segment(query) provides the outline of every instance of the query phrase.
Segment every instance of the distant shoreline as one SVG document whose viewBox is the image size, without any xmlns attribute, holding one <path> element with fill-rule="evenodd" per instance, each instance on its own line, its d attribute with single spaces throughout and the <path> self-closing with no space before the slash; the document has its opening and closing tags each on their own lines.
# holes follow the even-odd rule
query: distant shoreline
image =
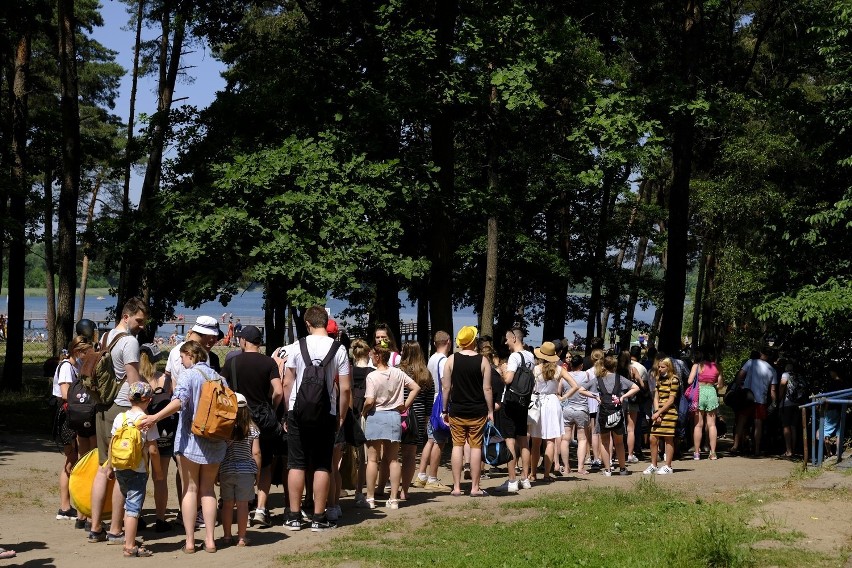
<svg viewBox="0 0 852 568">
<path fill-rule="evenodd" d="M 107 300 L 112 299 L 109 293 L 109 288 L 87 288 L 87 297 L 92 296 L 96 297 L 103 296 Z M 46 288 L 25 288 L 24 293 L 24 297 L 46 297 Z M 79 298 L 79 287 L 75 292 L 75 298 Z M 8 289 L 5 289 L 6 293 L 4 296 L 8 294 Z"/>
</svg>

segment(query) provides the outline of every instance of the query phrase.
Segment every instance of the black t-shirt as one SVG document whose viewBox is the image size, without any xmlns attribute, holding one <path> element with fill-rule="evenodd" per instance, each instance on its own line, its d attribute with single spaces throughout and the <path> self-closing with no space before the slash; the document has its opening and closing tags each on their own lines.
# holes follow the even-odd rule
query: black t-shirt
<svg viewBox="0 0 852 568">
<path fill-rule="evenodd" d="M 254 407 L 264 402 L 271 403 L 270 390 L 270 381 L 279 378 L 278 366 L 271 357 L 257 352 L 245 352 L 231 359 L 223 370 L 222 374 L 234 390 L 244 395 L 250 407 Z M 235 371 L 236 381 L 233 376 Z"/>
<path fill-rule="evenodd" d="M 492 365 L 491 370 L 492 401 L 499 404 L 502 399 L 505 384 L 498 370 Z"/>
<path fill-rule="evenodd" d="M 478 418 L 486 416 L 488 411 L 483 390 L 483 378 L 481 369 L 482 355 L 465 355 L 457 352 L 453 357 L 453 362 L 449 408 L 450 416 L 461 418 Z"/>
<path fill-rule="evenodd" d="M 221 368 L 219 356 L 212 350 L 208 352 L 209 362 L 210 367 L 216 372 L 221 374 Z"/>
</svg>

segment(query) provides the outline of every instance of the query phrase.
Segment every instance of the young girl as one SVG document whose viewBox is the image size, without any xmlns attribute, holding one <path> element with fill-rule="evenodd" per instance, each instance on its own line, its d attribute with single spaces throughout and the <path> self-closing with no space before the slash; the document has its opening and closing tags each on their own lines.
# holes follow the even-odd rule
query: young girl
<svg viewBox="0 0 852 568">
<path fill-rule="evenodd" d="M 648 475 L 652 474 L 665 475 L 675 473 L 671 466 L 674 453 L 674 437 L 678 414 L 678 409 L 675 403 L 680 384 L 671 359 L 666 358 L 659 360 L 657 366 L 656 388 L 654 396 L 654 412 L 651 417 L 651 464 L 642 472 Z M 666 463 L 658 469 L 658 447 L 660 438 L 664 441 Z"/>
<path fill-rule="evenodd" d="M 233 545 L 232 530 L 233 510 L 236 502 L 238 534 L 236 546 L 246 546 L 250 543 L 246 536 L 248 521 L 249 503 L 254 497 L 254 489 L 258 480 L 261 458 L 259 440 L 260 431 L 252 421 L 246 398 L 241 393 L 236 393 L 238 410 L 232 441 L 228 445 L 225 457 L 219 469 L 220 495 L 222 502 L 221 518 L 223 530 L 223 546 Z"/>
<path fill-rule="evenodd" d="M 168 482 L 169 464 L 173 458 L 175 434 L 179 417 L 175 414 L 156 423 L 159 435 L 157 442 L 159 452 L 160 466 L 163 472 L 163 480 L 154 480 L 154 491 L 156 516 L 155 531 L 161 533 L 172 530 L 172 525 L 166 519 L 168 496 Z M 147 381 L 154 391 L 148 410 L 148 414 L 156 414 L 170 402 L 174 392 L 174 387 L 171 377 L 167 377 L 158 371 L 156 365 L 162 356 L 159 347 L 151 342 L 140 345 L 139 375 Z M 179 495 L 181 488 L 179 476 L 175 476 Z"/>
<path fill-rule="evenodd" d="M 56 397 L 57 407 L 55 427 L 57 434 L 57 441 L 62 443 L 65 460 L 59 475 L 60 497 L 60 508 L 56 516 L 57 520 L 76 519 L 75 524 L 76 528 L 83 528 L 87 520 L 71 506 L 69 490 L 69 478 L 71 470 L 78 459 L 78 451 L 90 450 L 89 436 L 82 437 L 88 432 L 74 432 L 67 424 L 66 404 L 70 387 L 77 378 L 79 367 L 78 358 L 82 357 L 92 346 L 83 336 L 77 336 L 68 344 L 67 357 L 60 362 L 54 374 L 52 395 Z"/>
</svg>

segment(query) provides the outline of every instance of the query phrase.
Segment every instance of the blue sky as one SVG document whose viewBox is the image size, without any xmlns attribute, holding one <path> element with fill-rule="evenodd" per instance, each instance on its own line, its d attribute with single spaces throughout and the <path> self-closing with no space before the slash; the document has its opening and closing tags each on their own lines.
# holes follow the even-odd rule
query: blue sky
<svg viewBox="0 0 852 568">
<path fill-rule="evenodd" d="M 102 0 L 102 14 L 105 26 L 93 30 L 93 37 L 105 46 L 117 52 L 116 60 L 127 72 L 121 81 L 120 94 L 113 112 L 127 122 L 129 109 L 135 30 L 129 24 L 130 17 L 127 10 L 127 5 L 116 0 Z M 215 59 L 207 47 L 196 43 L 185 49 L 180 66 L 185 70 L 185 76 L 178 80 L 174 95 L 175 99 L 185 99 L 176 104 L 194 105 L 200 108 L 208 106 L 215 96 L 216 91 L 224 87 L 224 81 L 221 76 L 221 72 L 224 68 L 223 64 Z M 139 78 L 136 103 L 137 131 L 139 114 L 151 114 L 156 111 L 156 79 L 153 75 Z M 138 198 L 144 172 L 136 171 L 131 182 L 131 197 L 135 203 Z M 142 35 L 144 41 L 159 37 L 159 28 L 143 28 Z"/>
</svg>

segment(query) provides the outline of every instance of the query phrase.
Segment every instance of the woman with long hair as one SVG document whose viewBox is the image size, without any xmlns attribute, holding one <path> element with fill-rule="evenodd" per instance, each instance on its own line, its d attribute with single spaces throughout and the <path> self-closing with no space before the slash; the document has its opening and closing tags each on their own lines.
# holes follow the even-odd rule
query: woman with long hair
<svg viewBox="0 0 852 568">
<path fill-rule="evenodd" d="M 560 443 L 560 453 L 565 475 L 571 471 L 569 460 L 570 443 L 576 436 L 577 442 L 577 474 L 586 475 L 590 472 L 584 468 L 584 463 L 588 450 L 588 444 L 591 437 L 591 426 L 587 400 L 595 395 L 590 390 L 592 381 L 582 369 L 583 363 L 583 356 L 575 355 L 570 358 L 570 368 L 569 373 L 579 388 L 575 391 L 566 380 L 560 387 L 560 396 L 563 421 L 565 430 Z"/>
<path fill-rule="evenodd" d="M 356 339 L 351 342 L 350 352 L 353 363 L 351 367 L 352 377 L 352 408 L 357 420 L 362 420 L 363 408 L 365 399 L 367 375 L 374 370 L 370 363 L 371 347 L 362 339 Z M 366 480 L 366 455 L 364 446 L 357 447 L 358 461 L 358 476 L 355 500 L 356 506 L 367 506 L 363 491 Z"/>
<path fill-rule="evenodd" d="M 388 341 L 380 340 L 373 348 L 371 354 L 376 369 L 367 376 L 364 407 L 362 413 L 366 420 L 365 436 L 367 440 L 367 453 L 368 461 L 366 474 L 367 490 L 366 504 L 370 509 L 375 508 L 375 494 L 380 462 L 388 462 L 391 488 L 389 498 L 386 504 L 389 509 L 398 509 L 400 503 L 397 499 L 401 474 L 400 464 L 397 458 L 402 433 L 401 422 L 401 413 L 409 410 L 420 390 L 419 385 L 410 377 L 400 370 L 387 365 L 391 354 Z M 409 390 L 408 398 L 404 397 L 403 392 L 406 385 Z"/>
<path fill-rule="evenodd" d="M 695 415 L 695 423 L 693 433 L 693 459 L 700 460 L 701 443 L 705 424 L 707 428 L 710 451 L 709 459 L 716 460 L 717 431 L 716 424 L 716 413 L 719 406 L 718 397 L 718 390 L 725 386 L 721 368 L 716 364 L 713 352 L 709 350 L 699 352 L 697 358 L 699 362 L 693 365 L 688 378 L 688 384 L 698 381 L 699 388 L 698 405 Z"/>
<path fill-rule="evenodd" d="M 402 442 L 402 459 L 400 501 L 405 501 L 408 497 L 408 493 L 415 471 L 417 447 L 425 445 L 427 439 L 426 424 L 430 416 L 435 394 L 434 385 L 419 343 L 415 341 L 407 341 L 402 347 L 399 368 L 416 382 L 420 389 L 409 411 L 414 412 L 418 428 L 416 433 L 406 437 Z M 404 388 L 404 397 L 408 397 L 410 389 Z"/>
<path fill-rule="evenodd" d="M 622 434 L 624 430 L 624 418 L 614 426 L 607 422 L 607 416 L 620 408 L 623 414 L 626 407 L 626 400 L 638 393 L 640 387 L 627 378 L 617 373 L 617 358 L 613 355 L 607 355 L 595 363 L 594 372 L 595 378 L 592 384 L 592 390 L 596 392 L 599 405 L 597 420 L 600 437 L 601 458 L 604 466 L 603 473 L 607 476 L 612 475 L 610 449 L 614 445 L 618 463 L 620 475 L 629 475 L 626 468 L 625 451 Z"/>
<path fill-rule="evenodd" d="M 66 520 L 74 520 L 77 528 L 84 528 L 86 519 L 71 506 L 69 487 L 69 481 L 71 470 L 77 461 L 78 457 L 96 446 L 96 438 L 93 425 L 90 431 L 76 431 L 69 426 L 66 413 L 69 389 L 77 379 L 82 357 L 92 348 L 92 344 L 81 334 L 72 339 L 68 346 L 67 350 L 63 350 L 63 358 L 59 363 L 54 373 L 52 391 L 56 405 L 55 424 L 56 440 L 62 447 L 64 462 L 59 474 L 60 506 L 55 519 Z"/>
<path fill-rule="evenodd" d="M 654 412 L 651 417 L 652 426 L 650 444 L 651 464 L 642 472 L 648 475 L 652 474 L 665 475 L 675 473 L 671 466 L 674 453 L 674 438 L 678 415 L 678 408 L 676 404 L 677 394 L 681 386 L 672 361 L 668 357 L 658 360 L 656 368 L 656 387 L 654 395 Z M 659 452 L 659 439 L 662 439 L 665 445 L 665 466 L 657 468 Z"/>
<path fill-rule="evenodd" d="M 214 533 L 217 509 L 217 504 L 214 486 L 220 464 L 224 458 L 227 447 L 227 442 L 197 436 L 191 432 L 191 426 L 203 385 L 217 376 L 207 362 L 207 351 L 199 342 L 187 341 L 180 348 L 181 361 L 186 371 L 181 374 L 180 381 L 176 386 L 172 401 L 158 413 L 149 416 L 141 422 L 140 428 L 151 427 L 164 418 L 179 412 L 174 454 L 178 456 L 181 478 L 184 488 L 181 504 L 181 513 L 186 536 L 183 552 L 189 554 L 195 552 L 195 531 L 197 506 L 200 500 L 205 527 L 204 551 L 216 552 Z"/>
<path fill-rule="evenodd" d="M 564 426 L 561 403 L 562 385 L 563 381 L 569 385 L 571 395 L 578 389 L 577 383 L 567 370 L 558 364 L 559 358 L 555 346 L 552 342 L 544 342 L 541 347 L 534 350 L 535 356 L 539 362 L 532 371 L 535 379 L 534 394 L 540 407 L 538 418 L 530 421 L 529 433 L 531 440 L 530 482 L 537 480 L 536 476 L 542 441 L 545 443 L 542 481 L 548 482 L 553 480 L 552 473 L 556 449 L 556 440 L 561 438 L 564 433 Z"/>
</svg>

